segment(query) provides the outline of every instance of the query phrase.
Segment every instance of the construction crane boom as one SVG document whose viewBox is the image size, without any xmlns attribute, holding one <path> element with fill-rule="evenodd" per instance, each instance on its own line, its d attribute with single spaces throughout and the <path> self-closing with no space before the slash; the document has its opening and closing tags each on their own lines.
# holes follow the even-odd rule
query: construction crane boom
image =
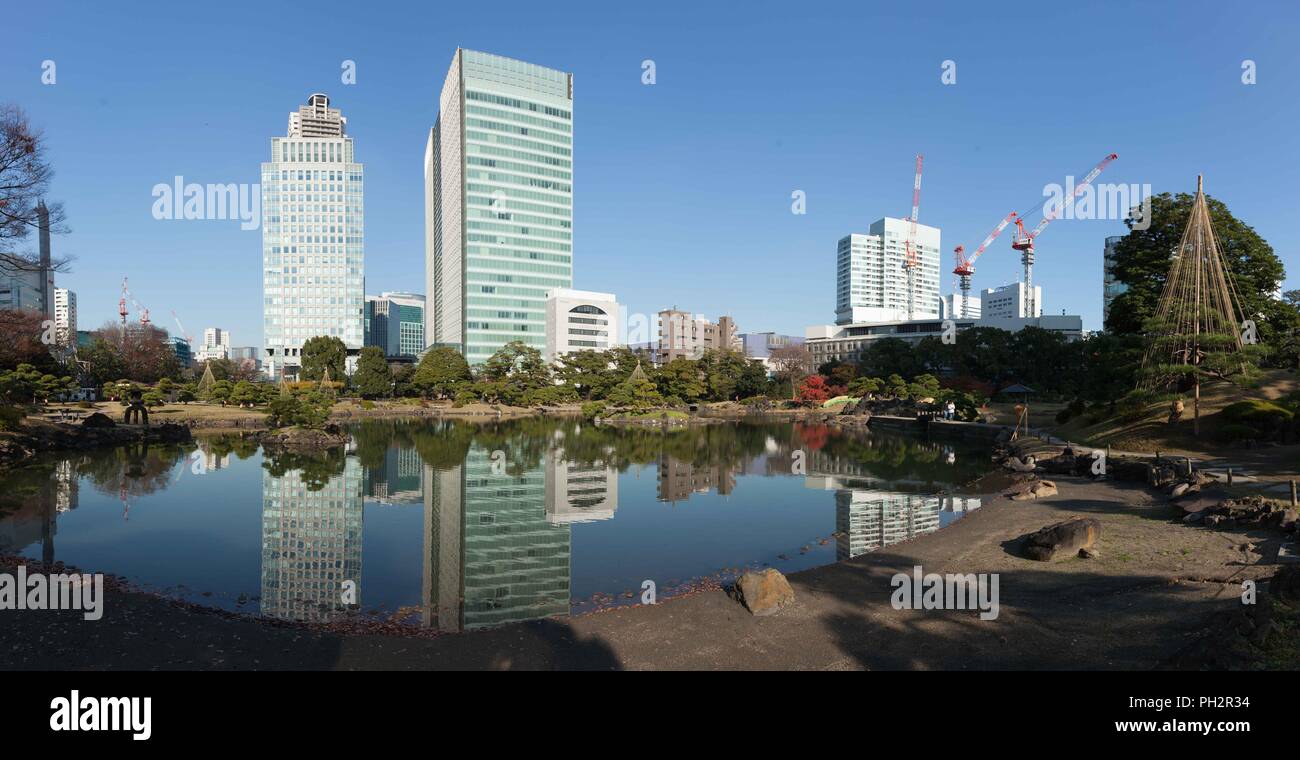
<svg viewBox="0 0 1300 760">
<path fill-rule="evenodd" d="M 958 245 L 954 250 L 956 266 L 953 272 L 959 279 L 959 284 L 962 295 L 962 305 L 960 317 L 965 318 L 969 316 L 969 307 L 970 277 L 975 273 L 974 265 L 976 261 L 988 247 L 1017 216 L 1015 212 L 1010 212 L 987 236 L 971 256 L 964 256 L 964 246 Z"/>
<path fill-rule="evenodd" d="M 1112 161 L 1118 158 L 1117 153 L 1111 153 L 1095 166 L 1076 186 L 1071 194 L 1055 207 L 1044 212 L 1044 217 L 1029 234 L 1024 231 L 1023 217 L 1018 216 L 1015 220 L 1017 232 L 1012 242 L 1012 248 L 1021 252 L 1024 275 L 1026 312 L 1029 317 L 1037 317 L 1037 307 L 1033 289 L 1032 274 L 1034 259 L 1034 242 L 1050 222 L 1057 218 L 1074 200 Z"/>
<path fill-rule="evenodd" d="M 923 161 L 923 155 L 918 154 L 916 158 L 914 184 L 909 234 L 906 240 L 906 247 L 904 265 L 907 276 L 907 287 L 908 293 L 907 316 L 908 320 L 914 319 L 915 299 L 915 271 L 918 258 L 914 243 L 917 230 Z"/>
</svg>

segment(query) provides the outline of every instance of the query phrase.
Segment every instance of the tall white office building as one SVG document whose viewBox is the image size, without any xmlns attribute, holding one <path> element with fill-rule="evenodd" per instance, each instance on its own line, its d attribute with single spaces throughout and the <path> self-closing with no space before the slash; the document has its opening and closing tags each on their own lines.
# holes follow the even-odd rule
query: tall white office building
<svg viewBox="0 0 1300 760">
<path fill-rule="evenodd" d="M 272 138 L 272 161 L 262 164 L 263 244 L 264 368 L 269 377 L 297 376 L 302 346 L 309 338 L 321 336 L 340 338 L 352 356 L 363 347 L 364 259 L 363 165 L 355 162 L 352 138 L 346 135 L 346 120 L 325 94 L 316 93 L 289 118 L 287 136 Z"/>
<path fill-rule="evenodd" d="M 426 217 L 426 340 L 431 345 L 449 345 L 462 351 L 470 364 L 481 364 L 503 345 L 517 339 L 544 352 L 546 345 L 546 301 L 548 290 L 572 287 L 572 165 L 573 149 L 572 74 L 492 54 L 457 49 L 440 93 L 438 118 L 429 135 L 424 158 Z"/>
<path fill-rule="evenodd" d="M 68 289 L 62 288 L 54 288 L 54 318 L 56 343 L 65 348 L 75 346 L 77 338 L 77 304 L 76 293 Z"/>
<path fill-rule="evenodd" d="M 872 223 L 867 234 L 853 233 L 839 240 L 837 250 L 836 324 L 908 320 L 908 278 L 904 265 L 911 222 L 905 219 L 884 218 Z M 932 319 L 940 316 L 940 258 L 941 236 L 939 228 L 918 224 L 914 242 L 918 264 L 914 277 L 914 319 Z"/>
<path fill-rule="evenodd" d="M 221 328 L 205 328 L 203 336 L 203 342 L 194 358 L 199 361 L 208 361 L 231 358 L 231 338 L 229 332 Z"/>
</svg>

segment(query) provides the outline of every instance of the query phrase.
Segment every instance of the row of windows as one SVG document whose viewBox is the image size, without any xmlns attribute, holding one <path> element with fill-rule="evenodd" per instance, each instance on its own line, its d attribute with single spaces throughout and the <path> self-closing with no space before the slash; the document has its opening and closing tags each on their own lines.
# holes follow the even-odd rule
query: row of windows
<svg viewBox="0 0 1300 760">
<path fill-rule="evenodd" d="M 571 197 L 550 195 L 516 188 L 500 188 L 489 185 L 467 183 L 466 190 L 470 193 L 481 193 L 488 197 L 481 198 L 486 205 L 490 205 L 495 197 L 503 196 L 508 199 L 518 199 L 542 201 L 560 204 L 564 206 L 571 206 L 572 202 Z M 557 209 L 553 212 L 546 212 L 568 217 L 571 212 L 567 209 Z M 469 202 L 475 202 L 472 195 Z"/>
<path fill-rule="evenodd" d="M 466 130 L 466 139 L 486 143 L 493 143 L 511 146 L 568 157 L 572 157 L 572 149 L 531 140 L 526 140 L 497 133 Z"/>
<path fill-rule="evenodd" d="M 544 113 L 548 115 L 569 120 L 573 119 L 571 112 L 544 105 L 489 93 L 467 90 L 465 94 L 466 99 L 498 104 L 518 109 Z"/>
<path fill-rule="evenodd" d="M 465 247 L 468 254 L 490 255 L 490 256 L 541 261 L 546 261 L 564 264 L 571 263 L 571 255 L 518 250 L 513 249 L 470 245 Z"/>
<path fill-rule="evenodd" d="M 566 133 L 572 133 L 572 125 L 569 123 L 540 118 L 523 114 L 499 110 L 492 108 L 470 105 L 465 109 L 465 113 L 509 120 L 516 122 L 554 130 Z"/>
<path fill-rule="evenodd" d="M 572 241 L 572 233 L 563 229 L 555 229 L 503 223 L 498 221 L 483 221 L 469 220 L 466 225 L 469 230 L 492 231 L 535 237 L 539 237 L 567 241 Z"/>
<path fill-rule="evenodd" d="M 467 242 L 474 242 L 505 245 L 514 245 L 529 248 L 536 248 L 571 253 L 571 245 L 541 240 L 514 238 L 502 236 L 467 233 L 466 238 Z"/>
<path fill-rule="evenodd" d="M 572 161 L 562 158 L 525 152 L 501 147 L 470 143 L 466 147 L 466 154 L 480 154 L 512 159 L 537 162 L 568 169 L 572 169 Z"/>
<path fill-rule="evenodd" d="M 572 173 L 567 171 L 516 163 L 511 161 L 475 156 L 467 156 L 467 164 L 518 172 L 528 174 L 534 174 L 568 180 L 572 179 Z"/>
<path fill-rule="evenodd" d="M 467 265 L 490 271 L 504 268 L 512 271 L 531 272 L 539 274 L 549 274 L 564 277 L 571 277 L 572 270 L 571 266 L 524 263 L 504 262 L 478 257 L 470 257 Z"/>
<path fill-rule="evenodd" d="M 565 219 L 554 219 L 547 217 L 541 217 L 523 213 L 498 210 L 504 208 L 504 204 L 498 204 L 487 209 L 467 209 L 467 216 L 482 219 L 492 219 L 568 229 L 572 228 L 572 221 Z"/>
<path fill-rule="evenodd" d="M 494 182 L 526 186 L 566 193 L 572 193 L 572 185 L 565 183 L 529 177 L 524 177 L 496 172 L 490 172 L 470 169 L 465 172 L 468 179 L 475 179 L 486 180 Z"/>
</svg>

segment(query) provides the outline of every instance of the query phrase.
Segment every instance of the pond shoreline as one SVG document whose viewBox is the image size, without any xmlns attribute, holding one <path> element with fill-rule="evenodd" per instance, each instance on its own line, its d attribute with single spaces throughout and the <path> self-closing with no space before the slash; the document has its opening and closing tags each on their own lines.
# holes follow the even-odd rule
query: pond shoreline
<svg viewBox="0 0 1300 760">
<path fill-rule="evenodd" d="M 1216 616 L 1240 607 L 1236 597 L 1242 579 L 1266 579 L 1273 572 L 1267 540 L 1243 530 L 1212 531 L 1172 521 L 1167 504 L 1142 487 L 1065 477 L 1059 495 L 1040 501 L 991 503 L 942 530 L 848 560 L 789 575 L 796 603 L 774 617 L 753 618 L 720 589 L 706 589 L 651 605 L 626 606 L 570 618 L 552 618 L 466 633 L 412 633 L 380 624 L 353 631 L 225 613 L 116 586 L 109 589 L 104 619 L 92 624 L 76 613 L 28 612 L 0 629 L 0 651 L 7 651 L 6 667 L 20 669 L 99 667 L 105 669 L 764 669 L 1148 669 L 1176 665 L 1187 647 L 1198 642 Z M 1002 574 L 1001 612 L 997 620 L 981 621 L 975 612 L 895 610 L 890 604 L 890 576 L 918 564 L 930 572 L 994 572 Z M 1080 511 L 1098 519 L 1103 526 L 1099 558 L 1043 563 L 1018 558 L 1006 543 L 1026 532 Z M 1238 541 L 1261 547 L 1255 559 L 1242 566 Z"/>
</svg>

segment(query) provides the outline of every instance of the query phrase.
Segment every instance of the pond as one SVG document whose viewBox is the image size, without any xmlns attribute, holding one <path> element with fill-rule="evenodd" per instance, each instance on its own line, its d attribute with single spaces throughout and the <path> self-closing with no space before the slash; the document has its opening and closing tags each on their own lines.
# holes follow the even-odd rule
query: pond
<svg viewBox="0 0 1300 760">
<path fill-rule="evenodd" d="M 479 425 L 448 421 L 370 421 L 352 426 L 348 447 L 311 454 L 271 454 L 239 436 L 206 437 L 184 446 L 138 446 L 71 454 L 11 471 L 0 478 L 0 551 L 123 576 L 138 587 L 213 607 L 292 620 L 323 621 L 370 616 L 453 632 L 640 602 L 649 580 L 660 600 L 711 583 L 727 583 L 746 569 L 771 566 L 788 573 L 840 561 L 944 527 L 981 504 L 981 496 L 961 488 L 991 468 L 987 447 L 786 422 L 727 422 L 667 432 L 541 418 Z"/>
</svg>

